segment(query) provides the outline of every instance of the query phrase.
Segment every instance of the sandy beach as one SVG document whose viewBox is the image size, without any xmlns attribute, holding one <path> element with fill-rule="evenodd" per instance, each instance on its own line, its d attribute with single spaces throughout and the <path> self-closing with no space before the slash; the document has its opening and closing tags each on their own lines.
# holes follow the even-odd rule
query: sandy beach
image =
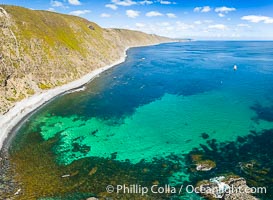
<svg viewBox="0 0 273 200">
<path fill-rule="evenodd" d="M 5 114 L 0 116 L 0 149 L 2 149 L 3 144 L 5 140 L 8 136 L 13 127 L 14 127 L 26 116 L 42 105 L 49 101 L 53 98 L 68 91 L 82 86 L 90 81 L 101 73 L 125 61 L 127 56 L 126 51 L 132 47 L 127 47 L 124 52 L 124 54 L 121 58 L 110 65 L 97 69 L 93 71 L 79 79 L 62 86 L 54 88 L 38 94 L 36 94 L 19 102 L 10 110 Z"/>
<path fill-rule="evenodd" d="M 139 47 L 156 45 L 161 43 L 154 43 L 156 44 L 143 45 L 126 47 L 123 56 L 118 60 L 111 64 L 93 71 L 79 79 L 62 86 L 54 88 L 38 94 L 34 94 L 34 95 L 19 102 L 11 109 L 5 114 L 0 116 L 0 149 L 2 149 L 3 144 L 5 140 L 8 136 L 10 132 L 22 119 L 35 110 L 41 106 L 55 97 L 68 91 L 82 86 L 89 82 L 101 73 L 119 64 L 123 63 L 126 59 L 127 55 L 126 53 L 128 49 L 135 47 Z"/>
</svg>

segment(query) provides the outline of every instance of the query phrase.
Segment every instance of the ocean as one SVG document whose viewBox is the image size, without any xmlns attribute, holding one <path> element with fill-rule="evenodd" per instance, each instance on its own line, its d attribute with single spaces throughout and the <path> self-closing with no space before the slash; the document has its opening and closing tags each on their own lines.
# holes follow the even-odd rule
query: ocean
<svg viewBox="0 0 273 200">
<path fill-rule="evenodd" d="M 180 184 L 196 185 L 200 181 L 219 176 L 228 176 L 232 175 L 245 178 L 249 186 L 267 186 L 267 194 L 256 195 L 263 199 L 273 199 L 273 152 L 272 148 L 273 136 L 273 42 L 253 41 L 196 41 L 192 42 L 162 44 L 153 46 L 128 49 L 128 56 L 125 62 L 106 71 L 85 86 L 84 90 L 67 93 L 46 104 L 22 123 L 9 147 L 11 162 L 15 166 L 16 178 L 22 185 L 25 198 L 48 199 L 84 199 L 91 196 L 98 197 L 109 197 L 116 199 L 117 195 L 122 199 L 140 199 L 144 196 L 137 194 L 125 194 L 107 193 L 105 188 L 109 185 L 141 185 L 147 187 L 154 185 L 170 185 L 178 188 Z M 184 191 L 180 194 L 147 194 L 146 199 L 201 199 L 197 194 L 188 194 Z M 195 170 L 196 165 L 203 161 L 211 161 L 213 169 L 202 172 Z M 252 169 L 244 167 L 251 163 Z M 235 64 L 238 70 L 233 70 Z"/>
</svg>

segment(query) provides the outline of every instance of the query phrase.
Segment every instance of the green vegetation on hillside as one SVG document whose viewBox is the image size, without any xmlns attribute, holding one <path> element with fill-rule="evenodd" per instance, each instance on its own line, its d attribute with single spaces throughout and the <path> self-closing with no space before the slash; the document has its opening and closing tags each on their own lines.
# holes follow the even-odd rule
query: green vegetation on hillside
<svg viewBox="0 0 273 200">
<path fill-rule="evenodd" d="M 149 35 L 141 32 L 118 29 L 103 29 L 96 24 L 80 17 L 65 15 L 47 11 L 37 11 L 15 6 L 10 6 L 0 5 L 0 36 L 1 40 L 0 53 L 0 114 L 7 111 L 18 101 L 35 93 L 61 85 L 65 84 L 79 78 L 93 70 L 112 63 L 121 57 L 126 47 L 133 46 L 147 45 L 162 42 L 170 41 L 170 39 L 153 35 Z"/>
</svg>

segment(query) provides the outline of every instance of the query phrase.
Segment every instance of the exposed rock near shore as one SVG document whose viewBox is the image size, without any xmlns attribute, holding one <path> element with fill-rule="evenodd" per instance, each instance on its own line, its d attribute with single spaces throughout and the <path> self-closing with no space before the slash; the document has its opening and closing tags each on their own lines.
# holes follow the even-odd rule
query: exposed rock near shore
<svg viewBox="0 0 273 200">
<path fill-rule="evenodd" d="M 10 162 L 8 158 L 7 151 L 6 149 L 2 149 L 0 152 L 0 199 L 9 199 L 7 198 L 11 195 L 17 195 L 17 193 L 15 193 L 16 190 L 19 191 L 18 186 L 18 185 L 13 178 L 14 178 L 13 172 L 11 166 L 10 167 Z"/>
<path fill-rule="evenodd" d="M 194 169 L 192 166 L 191 171 L 209 171 L 216 167 L 216 163 L 214 161 L 206 159 L 203 159 L 203 156 L 199 154 L 194 154 L 192 155 L 191 156 L 191 160 L 192 164 L 196 167 Z"/>
<path fill-rule="evenodd" d="M 210 160 L 205 160 L 203 161 L 199 161 L 196 165 L 196 170 L 199 171 L 209 171 L 216 167 L 216 166 L 215 162 L 214 162 Z"/>
<path fill-rule="evenodd" d="M 45 11 L 36 11 L 14 6 L 0 6 L 0 36 L 1 40 L 0 53 L 0 114 L 5 113 L 19 101 L 36 93 L 65 84 L 77 79 L 94 70 L 112 63 L 123 56 L 126 47 L 149 45 L 158 43 L 171 41 L 170 39 L 154 35 L 149 35 L 141 32 L 118 29 L 103 29 L 96 24 L 82 18 Z"/>
<path fill-rule="evenodd" d="M 198 190 L 202 196 L 203 196 L 209 199 L 213 199 L 234 200 L 257 200 L 257 198 L 251 195 L 251 188 L 248 187 L 244 178 L 238 177 L 216 177 L 207 181 L 209 180 L 199 182 L 197 186 L 198 186 Z"/>
</svg>

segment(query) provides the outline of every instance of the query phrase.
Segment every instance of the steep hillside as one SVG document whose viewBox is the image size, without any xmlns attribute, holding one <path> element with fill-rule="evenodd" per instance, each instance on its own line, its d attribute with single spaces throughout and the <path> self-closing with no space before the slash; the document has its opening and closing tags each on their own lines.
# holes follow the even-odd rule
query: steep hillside
<svg viewBox="0 0 273 200">
<path fill-rule="evenodd" d="M 79 78 L 93 70 L 109 64 L 119 59 L 123 54 L 126 47 L 133 46 L 146 45 L 170 41 L 170 39 L 135 31 L 116 29 L 103 29 L 94 23 L 82 18 L 45 11 L 36 11 L 14 6 L 6 6 L 2 5 L 0 8 L 0 114 L 7 112 L 16 102 L 41 91 L 65 84 Z"/>
</svg>

